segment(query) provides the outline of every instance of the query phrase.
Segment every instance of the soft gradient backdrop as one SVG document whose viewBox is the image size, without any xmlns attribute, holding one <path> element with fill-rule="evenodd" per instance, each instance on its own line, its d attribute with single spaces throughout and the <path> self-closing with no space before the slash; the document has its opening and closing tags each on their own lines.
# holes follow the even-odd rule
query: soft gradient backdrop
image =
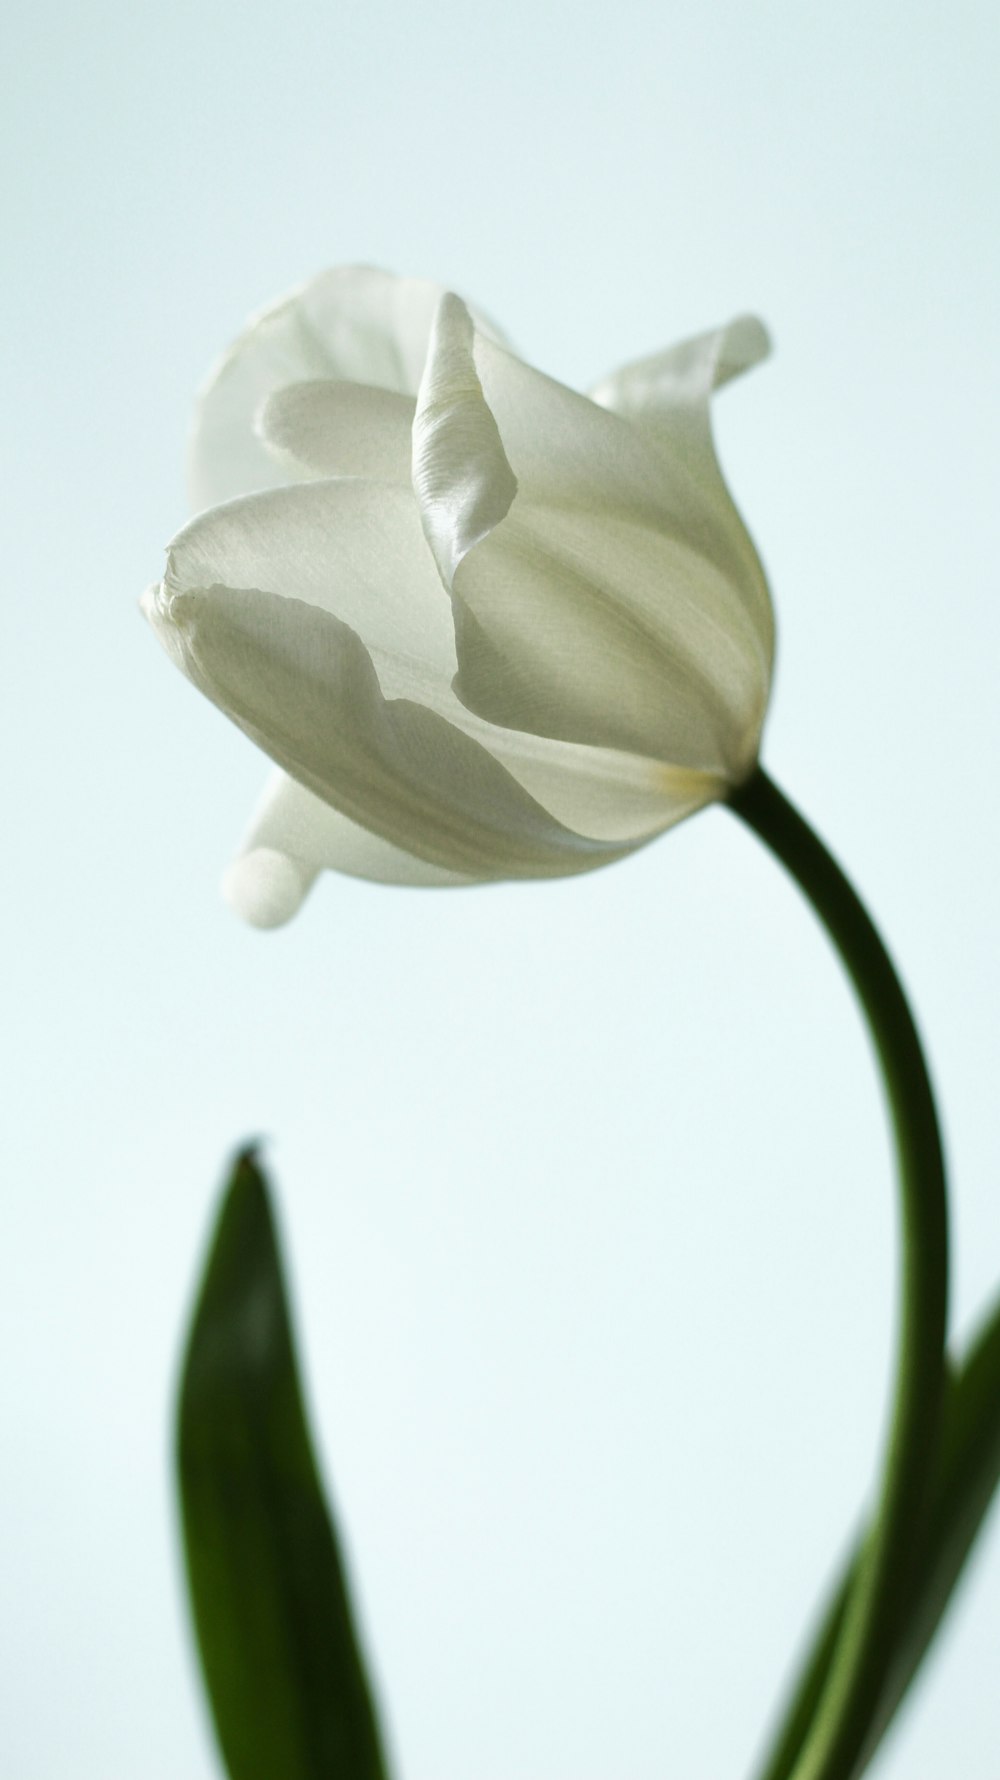
<svg viewBox="0 0 1000 1780">
<path fill-rule="evenodd" d="M 562 884 L 458 893 L 389 891 L 327 878 L 287 931 L 245 931 L 217 900 L 217 881 L 265 774 L 250 745 L 169 667 L 135 609 L 185 511 L 181 460 L 193 388 L 250 311 L 326 264 L 360 259 L 448 281 L 492 312 L 533 362 L 579 386 L 620 362 L 751 307 L 772 327 L 777 355 L 717 403 L 720 455 L 773 579 L 781 657 L 764 758 L 853 872 L 899 959 L 929 1041 L 955 1171 L 955 1325 L 963 1329 L 1000 1277 L 998 664 L 997 11 L 991 3 L 597 3 L 403 6 L 402 0 L 40 3 L 5 29 L 4 527 L 7 1053 L 3 1068 L 1 1769 L 14 1780 L 208 1780 L 218 1772 L 187 1641 L 169 1475 L 169 1407 L 183 1320 L 225 1157 L 238 1139 L 262 1133 L 277 1180 L 325 1466 L 336 1494 L 400 1780 L 739 1780 L 748 1773 L 803 1626 L 869 1485 L 884 1423 L 895 1282 L 894 1206 L 886 1128 L 866 1039 L 827 942 L 777 867 L 725 812 L 710 811 L 623 866 Z M 879 1780 L 996 1780 L 1000 1553 L 995 1525 L 914 1705 L 880 1760 Z"/>
</svg>

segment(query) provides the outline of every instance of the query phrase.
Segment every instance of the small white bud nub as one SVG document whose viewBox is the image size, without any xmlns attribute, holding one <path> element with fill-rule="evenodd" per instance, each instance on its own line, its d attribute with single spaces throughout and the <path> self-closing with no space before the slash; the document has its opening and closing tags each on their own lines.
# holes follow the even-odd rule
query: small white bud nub
<svg viewBox="0 0 1000 1780">
<path fill-rule="evenodd" d="M 222 882 L 222 895 L 228 906 L 250 924 L 265 929 L 284 925 L 298 911 L 311 885 L 313 875 L 302 872 L 288 856 L 272 848 L 258 848 L 235 859 L 225 871 Z"/>
</svg>

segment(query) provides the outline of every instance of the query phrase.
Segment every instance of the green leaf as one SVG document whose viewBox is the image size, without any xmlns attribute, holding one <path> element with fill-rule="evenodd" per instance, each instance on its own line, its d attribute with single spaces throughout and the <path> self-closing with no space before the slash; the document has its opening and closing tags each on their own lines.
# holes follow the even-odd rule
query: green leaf
<svg viewBox="0 0 1000 1780">
<path fill-rule="evenodd" d="M 985 1320 L 952 1381 L 946 1400 L 941 1455 L 928 1535 L 925 1542 L 916 1597 L 903 1634 L 897 1641 L 895 1656 L 856 1774 L 860 1774 L 872 1757 L 915 1676 L 943 1618 L 1000 1483 L 1000 1301 Z"/>
<path fill-rule="evenodd" d="M 189 1591 L 202 1669 L 217 1735 L 231 1780 L 386 1780 L 377 1722 L 355 1632 L 341 1557 L 320 1481 L 303 1406 L 277 1240 L 265 1180 L 251 1149 L 237 1157 L 224 1198 L 193 1317 L 181 1379 L 177 1432 L 178 1474 Z"/>
<path fill-rule="evenodd" d="M 945 1401 L 942 1441 L 929 1519 L 911 1601 L 860 1756 L 851 1771 L 851 1780 L 857 1780 L 871 1761 L 917 1673 L 941 1623 L 1000 1483 L 1000 1300 L 983 1323 L 963 1362 L 951 1373 Z M 770 1780 L 789 1780 L 823 1689 L 858 1564 L 859 1546 L 855 1548 L 827 1603 L 811 1650 L 799 1676 L 781 1733 L 761 1772 Z"/>
</svg>

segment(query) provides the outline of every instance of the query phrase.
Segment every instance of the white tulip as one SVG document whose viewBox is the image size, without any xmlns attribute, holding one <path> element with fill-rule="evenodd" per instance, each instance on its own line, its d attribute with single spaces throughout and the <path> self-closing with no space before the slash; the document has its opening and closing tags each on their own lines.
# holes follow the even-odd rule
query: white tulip
<svg viewBox="0 0 1000 1780">
<path fill-rule="evenodd" d="M 181 669 L 279 765 L 223 888 L 244 917 L 264 927 L 288 920 L 323 867 L 385 882 L 444 886 L 575 873 L 615 860 L 746 780 L 756 764 L 772 672 L 773 618 L 765 575 L 717 467 L 708 416 L 711 390 L 766 355 L 766 332 L 749 317 L 623 369 L 584 398 L 526 365 L 456 296 L 426 282 L 353 267 L 326 272 L 255 318 L 211 376 L 198 403 L 191 454 L 191 494 L 199 514 L 171 543 L 163 582 L 145 595 L 144 608 L 165 648 Z"/>
</svg>

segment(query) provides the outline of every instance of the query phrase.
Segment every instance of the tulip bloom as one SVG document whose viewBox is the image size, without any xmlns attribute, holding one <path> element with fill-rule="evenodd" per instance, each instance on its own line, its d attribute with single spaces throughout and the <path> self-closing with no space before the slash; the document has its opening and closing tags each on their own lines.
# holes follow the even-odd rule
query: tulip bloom
<svg viewBox="0 0 1000 1780">
<path fill-rule="evenodd" d="M 264 927 L 288 920 L 323 867 L 385 882 L 443 886 L 570 874 L 613 861 L 748 779 L 757 760 L 772 668 L 774 618 L 761 564 L 718 470 L 708 417 L 711 391 L 767 353 L 765 330 L 748 317 L 612 374 L 585 398 L 527 366 L 461 298 L 430 284 L 362 268 L 328 271 L 256 317 L 217 367 L 199 399 L 191 455 L 191 494 L 199 514 L 171 543 L 164 579 L 143 605 L 164 647 L 184 672 L 279 765 L 225 881 L 226 897 L 244 917 Z"/>
<path fill-rule="evenodd" d="M 192 493 L 201 513 L 172 543 L 164 581 L 146 596 L 146 610 L 166 649 L 188 674 L 279 766 L 225 885 L 230 902 L 260 926 L 288 920 L 323 866 L 386 882 L 449 885 L 572 874 L 620 858 L 701 806 L 721 798 L 791 873 L 827 930 L 859 997 L 882 1073 L 897 1150 L 902 1255 L 898 1355 L 891 1429 L 870 1520 L 829 1609 L 763 1773 L 834 1780 L 865 1767 L 922 1659 L 997 1483 L 1000 1312 L 994 1310 L 967 1361 L 946 1360 L 948 1227 L 944 1162 L 935 1102 L 918 1034 L 890 956 L 842 869 L 757 761 L 772 669 L 773 617 L 763 570 L 719 473 L 708 420 L 711 391 L 767 352 L 765 331 L 746 317 L 616 373 L 583 398 L 526 366 L 459 297 L 426 283 L 359 269 L 328 272 L 257 318 L 218 367 L 199 401 L 192 455 Z M 324 1644 L 324 1612 L 280 1583 L 288 1547 L 265 1515 L 252 1525 L 254 1548 L 273 1551 L 272 1582 L 257 1603 L 276 1649 L 288 1636 L 286 1675 L 302 1722 L 328 1723 L 329 1690 L 314 1691 L 315 1674 L 345 1677 L 363 1762 L 380 1772 L 379 1744 L 342 1601 Z M 214 1664 L 220 1637 L 238 1653 L 245 1599 L 237 1550 L 230 1578 L 199 1535 L 189 1567 L 193 1601 L 210 1604 L 203 1660 L 221 1741 L 264 1713 L 253 1665 Z M 220 1236 L 229 1327 L 233 1217 L 240 1218 L 251 1294 L 265 1272 L 281 1288 L 262 1184 L 244 1153 Z M 233 1487 L 229 1447 L 217 1479 L 207 1477 L 200 1444 L 197 1485 L 185 1504 L 195 1522 Z M 298 1401 L 286 1328 L 273 1317 L 278 1347 L 264 1361 Z M 272 1415 L 253 1465 L 271 1465 L 279 1496 L 286 1455 L 268 1451 Z M 212 1296 L 207 1280 L 197 1320 L 214 1351 Z M 188 1407 L 200 1442 L 206 1427 L 199 1385 Z M 308 1608 L 298 1625 L 287 1618 L 291 1596 Z"/>
</svg>

